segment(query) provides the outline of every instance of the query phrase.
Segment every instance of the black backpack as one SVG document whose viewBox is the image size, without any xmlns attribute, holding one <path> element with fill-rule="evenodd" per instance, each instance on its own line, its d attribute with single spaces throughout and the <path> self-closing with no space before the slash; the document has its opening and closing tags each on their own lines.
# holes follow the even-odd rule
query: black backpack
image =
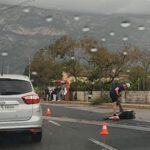
<svg viewBox="0 0 150 150">
<path fill-rule="evenodd" d="M 119 119 L 134 119 L 135 117 L 135 112 L 132 110 L 127 110 L 129 111 L 124 111 L 120 114 L 119 115 Z"/>
</svg>

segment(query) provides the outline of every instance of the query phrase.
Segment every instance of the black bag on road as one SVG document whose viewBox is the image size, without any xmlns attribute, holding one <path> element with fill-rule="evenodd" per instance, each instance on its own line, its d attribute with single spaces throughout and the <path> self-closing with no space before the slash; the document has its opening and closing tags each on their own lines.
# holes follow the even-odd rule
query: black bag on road
<svg viewBox="0 0 150 150">
<path fill-rule="evenodd" d="M 129 111 L 124 111 L 120 114 L 119 115 L 119 119 L 134 119 L 135 117 L 135 112 L 132 110 L 127 110 Z"/>
</svg>

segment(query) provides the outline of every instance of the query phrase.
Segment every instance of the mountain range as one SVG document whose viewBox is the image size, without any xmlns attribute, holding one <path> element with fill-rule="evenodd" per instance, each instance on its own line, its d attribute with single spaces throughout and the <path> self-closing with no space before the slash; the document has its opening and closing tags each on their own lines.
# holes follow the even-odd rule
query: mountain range
<svg viewBox="0 0 150 150">
<path fill-rule="evenodd" d="M 75 38 L 79 38 L 85 35 L 88 35 L 93 37 L 100 41 L 103 37 L 107 40 L 103 44 L 111 50 L 118 51 L 124 47 L 130 45 L 139 47 L 145 50 L 150 48 L 150 42 L 149 44 L 150 34 L 150 16 L 145 14 L 108 14 L 110 15 L 102 14 L 97 14 L 66 11 L 33 7 L 16 6 L 9 9 L 12 6 L 4 4 L 0 4 L 0 49 L 1 53 L 4 52 L 8 52 L 8 56 L 3 57 L 4 63 L 4 72 L 11 73 L 15 73 L 22 74 L 25 68 L 32 59 L 34 55 L 39 49 L 47 46 L 55 40 L 60 37 L 64 35 L 68 35 Z M 125 21 L 131 22 L 131 26 L 127 28 L 120 27 L 120 24 Z M 85 26 L 90 28 L 89 32 L 83 32 L 82 30 Z M 138 28 L 140 26 L 145 26 L 145 31 L 139 31 Z M 123 41 L 123 37 L 128 37 L 128 41 Z M 2 55 L 0 58 L 0 63 L 2 60 Z M 114 35 L 110 35 L 110 33 L 114 33 Z"/>
</svg>

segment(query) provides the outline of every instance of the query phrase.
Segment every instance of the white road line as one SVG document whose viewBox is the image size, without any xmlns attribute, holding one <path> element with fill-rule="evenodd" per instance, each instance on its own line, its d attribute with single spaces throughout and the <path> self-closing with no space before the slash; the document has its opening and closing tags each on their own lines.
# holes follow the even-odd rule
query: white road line
<svg viewBox="0 0 150 150">
<path fill-rule="evenodd" d="M 106 144 L 96 140 L 92 138 L 87 139 L 94 143 L 104 148 L 106 148 L 106 150 L 117 150 L 117 149 Z"/>
<path fill-rule="evenodd" d="M 50 117 L 50 118 L 45 116 L 43 116 L 43 119 L 49 120 L 51 118 L 51 120 L 56 121 L 66 122 L 75 123 L 87 124 L 92 125 L 96 125 L 100 126 L 103 122 L 93 121 L 86 120 L 76 119 L 64 117 L 59 118 L 61 117 Z M 148 125 L 147 127 L 134 125 L 117 124 L 110 122 L 106 125 L 109 127 L 121 128 L 125 129 L 129 129 L 143 131 L 150 131 L 150 127 Z"/>
<path fill-rule="evenodd" d="M 134 130 L 145 131 L 150 131 L 150 127 L 148 125 L 147 127 L 134 125 L 130 125 L 118 124 L 114 124 L 112 123 L 107 126 L 118 128 L 121 128 Z"/>
<path fill-rule="evenodd" d="M 54 121 L 50 120 L 48 122 L 53 124 L 57 126 L 62 126 L 60 124 Z"/>
</svg>

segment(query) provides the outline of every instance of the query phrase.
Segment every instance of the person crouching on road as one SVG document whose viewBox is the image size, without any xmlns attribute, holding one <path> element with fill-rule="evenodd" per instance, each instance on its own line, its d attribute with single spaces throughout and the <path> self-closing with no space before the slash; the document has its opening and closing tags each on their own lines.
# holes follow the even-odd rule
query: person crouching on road
<svg viewBox="0 0 150 150">
<path fill-rule="evenodd" d="M 121 83 L 120 85 L 113 87 L 110 91 L 110 97 L 112 101 L 113 116 L 117 116 L 116 112 L 117 106 L 118 105 L 121 113 L 122 112 L 123 112 L 122 106 L 121 106 L 119 97 L 120 97 L 121 92 L 125 90 L 130 87 L 130 84 L 128 83 Z"/>
</svg>

